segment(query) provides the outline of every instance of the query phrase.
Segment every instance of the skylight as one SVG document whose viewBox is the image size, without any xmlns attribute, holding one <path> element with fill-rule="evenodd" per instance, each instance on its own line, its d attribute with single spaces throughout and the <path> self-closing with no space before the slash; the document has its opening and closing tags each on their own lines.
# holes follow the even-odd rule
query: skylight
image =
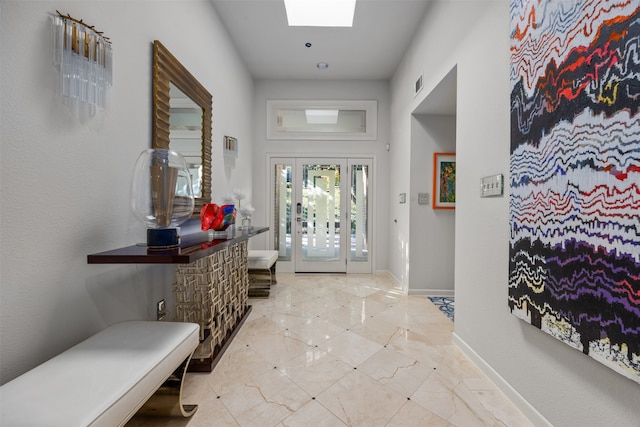
<svg viewBox="0 0 640 427">
<path fill-rule="evenodd" d="M 305 109 L 306 120 L 308 124 L 337 124 L 338 120 L 339 110 L 335 109 L 330 110 L 324 109 Z"/>
<path fill-rule="evenodd" d="M 354 16 L 356 0 L 284 0 L 287 17 L 289 26 L 340 27 L 352 27 Z"/>
</svg>

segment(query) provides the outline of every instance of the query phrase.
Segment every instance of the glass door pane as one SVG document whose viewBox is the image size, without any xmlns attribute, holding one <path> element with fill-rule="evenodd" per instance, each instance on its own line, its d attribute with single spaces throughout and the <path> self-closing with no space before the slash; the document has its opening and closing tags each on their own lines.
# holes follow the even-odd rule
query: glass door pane
<svg viewBox="0 0 640 427">
<path fill-rule="evenodd" d="M 274 193 L 275 197 L 274 210 L 274 234 L 275 248 L 279 254 L 278 261 L 291 261 L 292 251 L 292 242 L 291 238 L 292 234 L 292 164 L 282 163 L 276 163 L 274 166 Z"/>
<path fill-rule="evenodd" d="M 350 211 L 351 219 L 351 229 L 350 262 L 367 262 L 369 257 L 368 228 L 368 223 L 367 219 L 368 213 L 368 165 L 351 165 L 351 207 Z"/>
<path fill-rule="evenodd" d="M 335 260 L 339 257 L 340 241 L 340 187 L 340 167 L 336 165 L 303 165 L 302 198 L 302 253 L 304 261 L 317 262 Z"/>
<path fill-rule="evenodd" d="M 346 251 L 343 244 L 345 229 L 342 219 L 344 211 L 343 202 L 341 195 L 345 193 L 342 188 L 345 184 L 341 178 L 341 171 L 345 170 L 344 161 L 331 160 L 324 162 L 315 159 L 312 163 L 301 159 L 297 168 L 300 176 L 298 181 L 301 185 L 296 207 L 296 220 L 298 249 L 296 255 L 296 272 L 346 272 Z"/>
<path fill-rule="evenodd" d="M 373 269 L 371 253 L 371 222 L 373 213 L 371 208 L 372 204 L 371 196 L 372 192 L 372 159 L 349 159 L 348 165 L 350 177 L 349 210 L 349 253 L 347 263 L 347 273 L 371 273 Z"/>
</svg>

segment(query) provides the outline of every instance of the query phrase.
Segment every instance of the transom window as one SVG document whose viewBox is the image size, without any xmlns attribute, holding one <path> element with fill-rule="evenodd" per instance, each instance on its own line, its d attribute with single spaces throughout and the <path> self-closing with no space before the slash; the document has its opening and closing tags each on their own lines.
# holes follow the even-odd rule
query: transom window
<svg viewBox="0 0 640 427">
<path fill-rule="evenodd" d="M 320 101 L 268 100 L 267 105 L 267 139 L 295 140 L 375 140 L 377 136 L 377 101 Z"/>
</svg>

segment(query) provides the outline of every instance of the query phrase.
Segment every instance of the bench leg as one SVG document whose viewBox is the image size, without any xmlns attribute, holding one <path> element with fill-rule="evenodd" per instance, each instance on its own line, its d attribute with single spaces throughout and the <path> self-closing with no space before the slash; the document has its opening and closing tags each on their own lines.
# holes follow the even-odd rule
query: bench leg
<svg viewBox="0 0 640 427">
<path fill-rule="evenodd" d="M 276 275 L 276 262 L 274 262 L 272 266 L 270 268 L 270 274 L 271 284 L 277 284 Z"/>
<path fill-rule="evenodd" d="M 197 409 L 197 405 L 182 405 L 182 388 L 184 379 L 191 356 L 188 356 L 185 360 L 139 410 L 137 414 L 148 416 L 162 416 L 189 417 L 193 415 Z"/>
<path fill-rule="evenodd" d="M 249 272 L 249 284 L 248 297 L 269 297 L 270 293 L 270 289 L 272 282 L 272 274 L 270 269 L 250 269 Z"/>
<path fill-rule="evenodd" d="M 276 278 L 276 264 L 275 262 L 267 269 L 249 269 L 249 291 L 248 293 L 249 297 L 269 297 L 271 286 L 277 283 Z"/>
</svg>

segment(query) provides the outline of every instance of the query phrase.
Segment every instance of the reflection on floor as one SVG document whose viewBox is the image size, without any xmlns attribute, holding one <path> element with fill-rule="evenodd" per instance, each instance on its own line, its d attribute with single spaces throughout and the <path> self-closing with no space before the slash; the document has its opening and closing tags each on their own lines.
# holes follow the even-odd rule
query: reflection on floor
<svg viewBox="0 0 640 427">
<path fill-rule="evenodd" d="M 461 426 L 513 426 L 524 427 L 532 425 L 504 395 L 452 342 L 453 324 L 424 296 L 407 296 L 385 275 L 298 275 L 277 273 L 278 284 L 273 286 L 269 298 L 251 300 L 253 311 L 213 372 L 187 374 L 183 402 L 198 404 L 199 408 L 191 419 L 159 419 L 136 417 L 127 426 L 246 426 L 250 427 L 321 426 Z"/>
<path fill-rule="evenodd" d="M 427 297 L 437 307 L 449 318 L 454 322 L 454 298 L 450 297 Z"/>
</svg>

